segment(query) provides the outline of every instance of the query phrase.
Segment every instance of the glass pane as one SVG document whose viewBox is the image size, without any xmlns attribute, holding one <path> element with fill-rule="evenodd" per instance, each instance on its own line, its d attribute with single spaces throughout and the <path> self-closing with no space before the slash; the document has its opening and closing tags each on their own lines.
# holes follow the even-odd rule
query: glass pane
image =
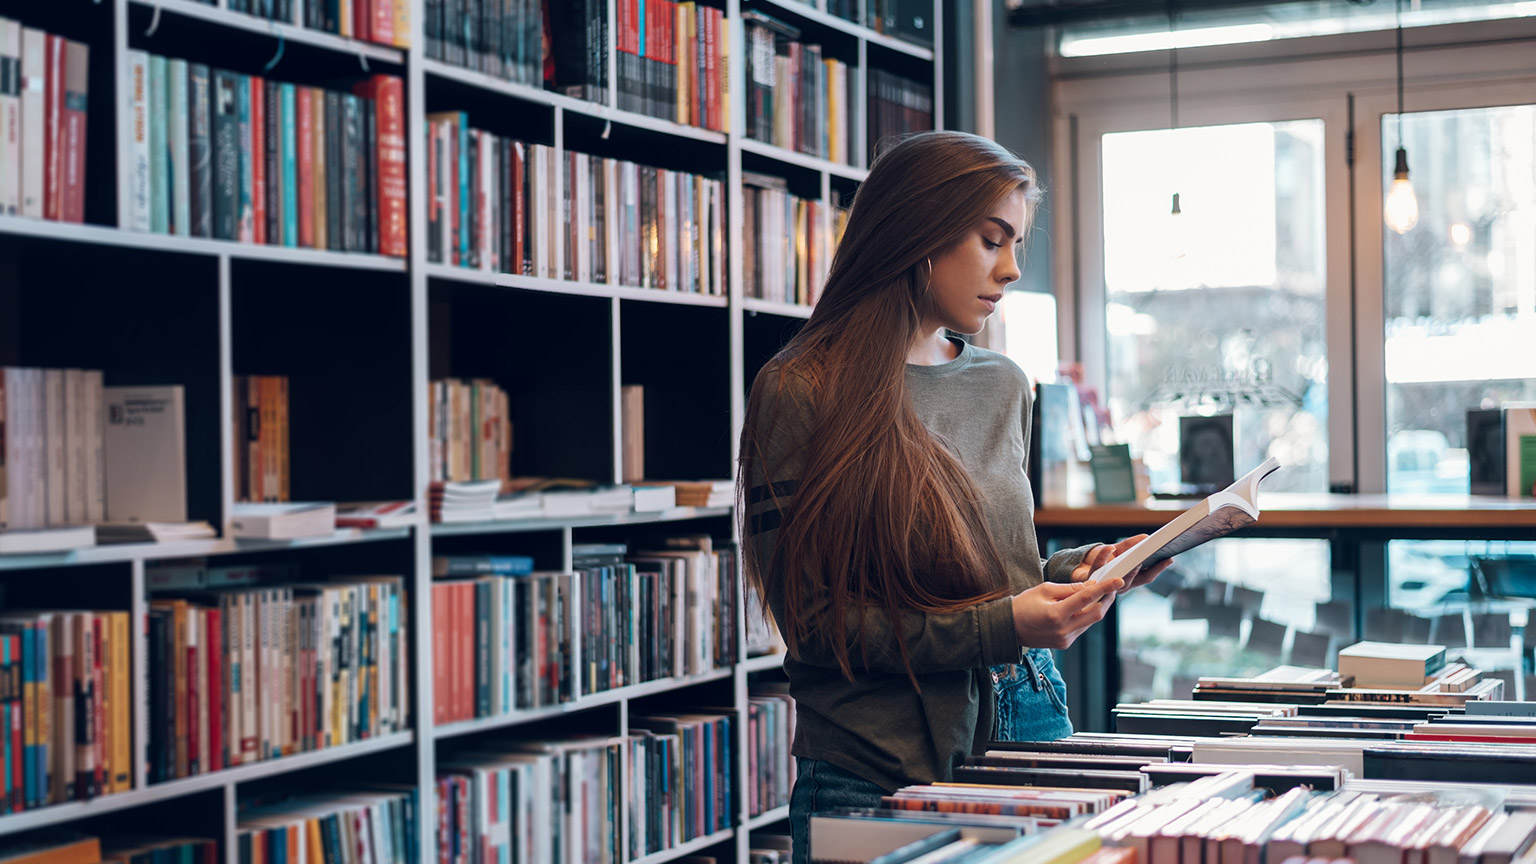
<svg viewBox="0 0 1536 864">
<path fill-rule="evenodd" d="M 1349 643 L 1354 631 L 1348 604 L 1332 604 L 1328 541 L 1323 540 L 1221 539 L 1179 555 L 1169 569 L 1148 587 L 1130 592 L 1116 602 L 1122 673 L 1120 701 L 1140 701 L 1150 698 L 1186 698 L 1199 676 L 1251 676 L 1284 663 L 1315 666 L 1332 664 L 1332 652 Z"/>
<path fill-rule="evenodd" d="M 1117 433 L 1147 465 L 1154 493 L 1197 480 L 1179 465 L 1180 418 L 1232 415 L 1231 472 L 1239 476 L 1271 454 L 1285 467 L 1264 484 L 1267 491 L 1327 491 L 1327 365 L 1325 352 L 1324 127 L 1320 119 L 1284 122 L 1118 133 L 1103 136 L 1103 204 L 1109 406 Z M 1172 194 L 1179 193 L 1181 214 L 1171 215 Z"/>
<path fill-rule="evenodd" d="M 1505 699 L 1526 699 L 1536 696 L 1536 688 L 1531 687 L 1532 659 L 1524 638 L 1532 607 L 1536 605 L 1536 542 L 1411 540 L 1396 540 L 1387 542 L 1387 608 L 1367 611 L 1364 638 L 1382 641 L 1430 643 L 1446 646 L 1449 660 L 1459 660 L 1505 681 Z"/>
<path fill-rule="evenodd" d="M 1466 411 L 1498 407 L 1505 401 L 1536 400 L 1536 184 L 1536 105 L 1519 106 L 1405 114 L 1400 128 L 1419 209 L 1418 224 L 1403 234 L 1384 228 L 1385 332 L 1388 488 L 1394 492 L 1467 492 Z M 1383 118 L 1384 189 L 1391 181 L 1399 135 L 1397 115 Z"/>
</svg>

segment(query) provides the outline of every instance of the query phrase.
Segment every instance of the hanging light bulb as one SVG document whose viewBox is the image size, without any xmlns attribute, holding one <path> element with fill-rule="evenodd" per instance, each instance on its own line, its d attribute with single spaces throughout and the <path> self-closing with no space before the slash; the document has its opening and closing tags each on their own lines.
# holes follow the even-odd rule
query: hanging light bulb
<svg viewBox="0 0 1536 864">
<path fill-rule="evenodd" d="M 1387 226 L 1400 235 L 1405 234 L 1417 224 L 1419 211 L 1416 195 L 1410 180 L 1406 150 L 1403 144 L 1403 43 L 1401 19 L 1402 0 L 1397 0 L 1396 7 L 1397 18 L 1396 37 L 1398 146 L 1396 153 L 1394 177 L 1385 200 L 1385 218 Z"/>
<path fill-rule="evenodd" d="M 1416 226 L 1419 216 L 1419 210 L 1415 192 L 1409 177 L 1406 149 L 1399 147 L 1396 152 L 1396 162 L 1393 179 L 1386 197 L 1385 210 L 1386 225 L 1399 234 L 1404 234 Z"/>
<path fill-rule="evenodd" d="M 1180 202 L 1180 194 L 1176 192 L 1172 194 L 1172 204 L 1167 223 L 1168 227 L 1167 246 L 1169 257 L 1173 259 L 1184 259 L 1187 254 L 1187 232 L 1186 221 L 1182 214 Z"/>
</svg>

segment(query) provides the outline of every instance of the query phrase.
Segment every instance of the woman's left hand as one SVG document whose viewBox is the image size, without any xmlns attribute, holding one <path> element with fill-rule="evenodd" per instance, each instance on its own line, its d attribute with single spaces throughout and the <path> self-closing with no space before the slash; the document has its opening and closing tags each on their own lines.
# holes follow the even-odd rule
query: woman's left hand
<svg viewBox="0 0 1536 864">
<path fill-rule="evenodd" d="M 1085 581 L 1095 570 L 1129 550 L 1149 535 L 1140 534 L 1125 539 L 1116 544 L 1104 544 L 1091 549 L 1083 561 L 1071 572 L 1071 582 Z M 1171 559 L 1167 559 L 1149 567 L 1139 568 L 1125 578 L 1125 584 L 1119 593 L 1124 593 L 1135 587 L 1149 583 L 1171 564 Z"/>
</svg>

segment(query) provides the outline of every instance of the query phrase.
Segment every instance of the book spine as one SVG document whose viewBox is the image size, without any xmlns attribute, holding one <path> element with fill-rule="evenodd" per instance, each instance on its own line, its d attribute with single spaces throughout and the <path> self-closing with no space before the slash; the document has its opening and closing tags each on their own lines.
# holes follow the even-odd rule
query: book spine
<svg viewBox="0 0 1536 864">
<path fill-rule="evenodd" d="M 46 34 L 45 63 L 43 137 L 44 156 L 43 171 L 43 218 L 54 220 L 61 219 L 62 199 L 63 127 L 66 39 L 55 34 Z"/>
<path fill-rule="evenodd" d="M 243 221 L 241 207 L 241 132 L 239 94 L 241 90 L 239 78 L 235 73 L 220 70 L 214 73 L 212 100 L 212 236 L 219 239 L 240 240 Z"/>
<path fill-rule="evenodd" d="M 251 203 L 251 243 L 264 244 L 269 243 L 269 236 L 268 223 L 268 210 L 276 196 L 271 195 L 268 188 L 268 163 L 270 158 L 267 145 L 268 103 L 266 82 L 261 76 L 250 76 L 247 80 L 250 123 L 248 136 L 243 139 L 245 159 L 249 166 L 249 195 Z"/>
<path fill-rule="evenodd" d="M 67 41 L 64 46 L 64 80 L 63 84 L 61 130 L 63 151 L 60 155 L 60 220 L 83 224 L 85 203 L 85 165 L 89 46 L 83 43 Z"/>
<path fill-rule="evenodd" d="M 246 75 L 231 74 L 235 108 L 234 152 L 235 156 L 235 239 L 240 242 L 249 243 L 254 241 L 255 233 L 254 181 L 255 177 L 254 166 L 257 152 L 251 148 L 252 134 L 252 107 L 250 82 Z"/>
<path fill-rule="evenodd" d="M 171 233 L 180 236 L 191 236 L 191 208 L 189 134 L 189 66 L 186 60 L 170 59 L 167 63 L 168 142 L 170 171 L 169 196 Z"/>
<path fill-rule="evenodd" d="M 189 193 L 190 235 L 197 237 L 211 237 L 213 221 L 212 205 L 213 163 L 209 89 L 211 85 L 208 66 L 194 63 L 188 65 L 188 157 L 189 161 L 188 174 L 191 186 Z"/>
<path fill-rule="evenodd" d="M 347 247 L 345 230 L 350 199 L 346 198 L 347 155 L 350 151 L 346 147 L 346 127 L 341 93 L 326 90 L 323 97 L 324 138 L 320 145 L 325 151 L 325 187 L 326 205 L 323 209 L 326 227 L 326 249 L 333 251 L 345 251 Z"/>
</svg>

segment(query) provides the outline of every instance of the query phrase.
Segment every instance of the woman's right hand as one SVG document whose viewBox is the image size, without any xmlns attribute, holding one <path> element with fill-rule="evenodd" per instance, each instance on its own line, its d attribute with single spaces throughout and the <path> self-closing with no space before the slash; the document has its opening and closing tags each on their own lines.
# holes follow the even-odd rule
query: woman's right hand
<svg viewBox="0 0 1536 864">
<path fill-rule="evenodd" d="M 1012 607 L 1015 630 L 1021 647 L 1063 649 L 1069 647 L 1081 633 L 1104 617 L 1119 590 L 1124 587 L 1124 581 L 1117 578 L 1103 581 L 1066 584 L 1046 582 L 1013 596 Z"/>
</svg>

